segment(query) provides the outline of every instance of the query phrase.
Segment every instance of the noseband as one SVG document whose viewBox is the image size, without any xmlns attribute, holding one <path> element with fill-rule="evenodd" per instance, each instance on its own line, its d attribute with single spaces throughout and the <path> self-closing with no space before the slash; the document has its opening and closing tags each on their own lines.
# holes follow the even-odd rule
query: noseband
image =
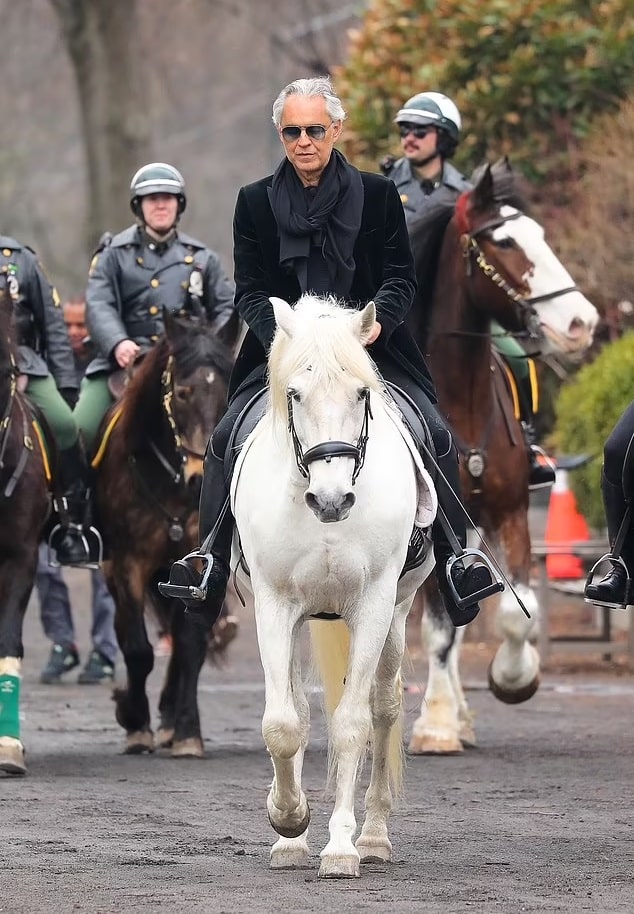
<svg viewBox="0 0 634 914">
<path fill-rule="evenodd" d="M 370 391 L 366 388 L 362 393 L 364 401 L 364 414 L 361 431 L 356 445 L 347 442 L 336 440 L 325 441 L 310 448 L 304 452 L 295 428 L 293 412 L 293 393 L 288 390 L 287 395 L 288 429 L 292 440 L 297 466 L 302 476 L 308 480 L 310 464 L 321 459 L 329 463 L 333 457 L 350 457 L 354 459 L 355 465 L 352 477 L 353 486 L 365 461 L 366 448 L 369 435 L 369 421 L 373 418 L 370 403 Z"/>
<path fill-rule="evenodd" d="M 473 257 L 480 270 L 518 306 L 524 324 L 530 338 L 535 339 L 540 336 L 538 316 L 534 308 L 536 304 L 580 290 L 575 285 L 537 296 L 530 297 L 520 292 L 507 281 L 486 258 L 476 239 L 479 235 L 503 226 L 507 221 L 518 218 L 524 215 L 520 210 L 508 216 L 497 218 L 485 223 L 477 229 L 466 232 L 461 235 L 461 241 L 467 276 L 471 276 Z"/>
</svg>

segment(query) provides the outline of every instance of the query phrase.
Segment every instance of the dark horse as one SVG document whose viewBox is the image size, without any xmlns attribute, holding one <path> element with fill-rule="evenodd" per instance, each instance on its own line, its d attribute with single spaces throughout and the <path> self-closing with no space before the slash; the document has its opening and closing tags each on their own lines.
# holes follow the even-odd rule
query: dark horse
<svg viewBox="0 0 634 914">
<path fill-rule="evenodd" d="M 528 458 L 513 402 L 513 386 L 502 363 L 492 355 L 491 322 L 494 318 L 508 333 L 536 343 L 543 355 L 549 352 L 579 357 L 590 345 L 598 312 L 575 286 L 570 276 L 546 242 L 542 226 L 526 215 L 507 159 L 482 169 L 473 189 L 451 204 L 439 204 L 410 229 L 419 285 L 419 299 L 411 313 L 410 326 L 427 359 L 437 388 L 440 409 L 447 419 L 461 456 L 461 474 L 466 507 L 494 550 L 510 583 L 500 599 L 497 621 L 502 640 L 489 669 L 489 686 L 498 699 L 510 703 L 528 700 L 539 686 L 539 657 L 533 645 L 540 611 L 529 581 L 531 550 L 528 523 Z M 435 581 L 429 578 L 424 587 L 423 633 L 429 647 L 429 679 L 419 718 L 415 723 L 409 750 L 416 752 L 455 752 L 476 741 L 458 672 L 458 653 L 462 629 L 455 630 L 443 608 Z M 529 619 L 521 609 L 513 589 L 530 612 Z"/>
<path fill-rule="evenodd" d="M 237 320 L 218 334 L 200 320 L 166 316 L 166 334 L 144 358 L 105 423 L 106 435 L 93 463 L 97 465 L 95 506 L 105 551 L 104 573 L 116 605 L 115 629 L 127 670 L 127 687 L 115 689 L 116 719 L 127 732 L 127 753 L 152 752 L 156 746 L 170 747 L 173 756 L 202 756 L 203 750 L 197 701 L 197 681 L 205 656 L 208 632 L 184 612 L 182 602 L 167 600 L 159 594 L 156 582 L 166 575 L 172 562 L 198 545 L 198 500 L 202 474 L 202 461 L 207 441 L 226 406 L 227 384 L 232 365 Z M 154 652 L 147 635 L 144 614 L 147 601 L 172 637 L 173 647 L 159 704 L 160 729 L 154 739 L 145 682 L 154 665 Z"/>
<path fill-rule="evenodd" d="M 32 588 L 37 565 L 40 534 L 49 511 L 48 460 L 39 444 L 41 424 L 27 398 L 20 390 L 12 323 L 13 304 L 8 294 L 0 294 L 0 770 L 9 774 L 25 774 L 24 749 L 20 739 L 19 696 L 23 653 L 22 632 L 24 615 Z"/>
</svg>

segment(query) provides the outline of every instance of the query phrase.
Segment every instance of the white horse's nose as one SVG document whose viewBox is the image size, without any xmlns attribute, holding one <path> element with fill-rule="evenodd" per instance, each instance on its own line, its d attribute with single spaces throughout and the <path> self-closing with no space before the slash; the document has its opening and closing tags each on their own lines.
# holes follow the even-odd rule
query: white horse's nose
<svg viewBox="0 0 634 914">
<path fill-rule="evenodd" d="M 314 492 L 309 489 L 304 496 L 305 502 L 319 520 L 323 523 L 333 523 L 346 519 L 357 498 L 352 491 L 339 493 L 325 492 Z"/>
</svg>

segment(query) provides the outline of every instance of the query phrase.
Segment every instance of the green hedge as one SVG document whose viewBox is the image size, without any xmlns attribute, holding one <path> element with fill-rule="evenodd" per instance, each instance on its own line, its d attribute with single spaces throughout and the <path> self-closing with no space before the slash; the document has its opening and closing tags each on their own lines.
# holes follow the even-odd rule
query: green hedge
<svg viewBox="0 0 634 914">
<path fill-rule="evenodd" d="M 557 451 L 565 454 L 586 453 L 594 456 L 589 464 L 571 473 L 570 481 L 581 511 L 594 528 L 604 528 L 605 522 L 600 487 L 600 478 L 604 443 L 624 410 L 634 398 L 634 333 L 630 332 L 614 343 L 606 345 L 594 361 L 580 369 L 574 380 L 561 389 L 555 407 L 556 418 L 552 441 Z"/>
</svg>

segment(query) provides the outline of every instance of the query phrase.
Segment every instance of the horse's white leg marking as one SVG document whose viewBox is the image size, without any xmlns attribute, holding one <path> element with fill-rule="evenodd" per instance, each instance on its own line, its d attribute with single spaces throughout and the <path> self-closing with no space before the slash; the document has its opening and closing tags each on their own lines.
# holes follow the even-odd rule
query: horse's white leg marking
<svg viewBox="0 0 634 914">
<path fill-rule="evenodd" d="M 449 674 L 458 709 L 459 737 L 463 747 L 475 747 L 477 743 L 473 720 L 473 715 L 468 706 L 460 678 L 459 664 L 461 647 L 464 638 L 465 626 L 456 628 L 454 642 L 449 652 L 448 661 Z"/>
<path fill-rule="evenodd" d="M 517 703 L 531 698 L 539 686 L 539 655 L 534 646 L 529 642 L 537 637 L 539 608 L 536 597 L 532 589 L 526 585 L 516 584 L 515 589 L 531 615 L 528 620 L 519 607 L 511 591 L 507 588 L 501 596 L 496 623 L 499 633 L 503 640 L 497 650 L 489 670 L 489 684 L 496 697 L 507 703 Z"/>
<path fill-rule="evenodd" d="M 459 705 L 450 670 L 450 659 L 453 651 L 457 661 L 458 649 L 455 645 L 456 631 L 442 604 L 439 592 L 433 598 L 438 601 L 433 608 L 427 605 L 422 614 L 421 629 L 423 644 L 427 645 L 428 678 L 419 716 L 414 724 L 408 750 L 414 754 L 452 754 L 461 752 L 463 748 L 460 738 Z"/>
<path fill-rule="evenodd" d="M 0 690 L 6 690 L 6 698 L 0 691 L 0 770 L 8 774 L 17 775 L 26 774 L 26 769 L 23 745 L 19 737 L 19 687 L 21 676 L 21 659 L 14 657 L 0 658 Z M 13 732 L 17 735 L 8 735 Z"/>
<path fill-rule="evenodd" d="M 320 877 L 355 877 L 359 875 L 360 856 L 352 841 L 356 828 L 354 805 L 355 786 L 361 758 L 366 749 L 371 730 L 370 692 L 394 613 L 395 590 L 376 582 L 371 587 L 371 594 L 366 593 L 362 611 L 355 612 L 351 632 L 349 663 L 342 697 L 332 716 L 330 731 L 330 749 L 336 776 L 336 796 L 334 809 L 329 822 L 330 840 L 321 852 Z"/>
<path fill-rule="evenodd" d="M 413 600 L 413 596 L 398 606 L 378 666 L 372 705 L 373 737 L 371 778 L 365 799 L 366 816 L 360 836 L 355 844 L 362 862 L 391 861 L 392 846 L 388 836 L 387 822 L 392 808 L 392 795 L 390 781 L 391 771 L 398 781 L 394 785 L 397 792 L 400 788 L 400 777 L 402 766 L 402 696 L 400 673 L 405 646 L 407 616 Z"/>
<path fill-rule="evenodd" d="M 256 589 L 255 615 L 260 652 L 265 681 L 265 708 L 262 723 L 262 734 L 274 766 L 274 777 L 267 800 L 269 818 L 274 829 L 285 837 L 297 837 L 306 831 L 310 817 L 309 808 L 298 777 L 301 772 L 301 759 L 307 742 L 309 725 L 308 707 L 301 685 L 297 659 L 295 655 L 301 610 L 282 606 L 268 589 L 263 586 Z"/>
</svg>

